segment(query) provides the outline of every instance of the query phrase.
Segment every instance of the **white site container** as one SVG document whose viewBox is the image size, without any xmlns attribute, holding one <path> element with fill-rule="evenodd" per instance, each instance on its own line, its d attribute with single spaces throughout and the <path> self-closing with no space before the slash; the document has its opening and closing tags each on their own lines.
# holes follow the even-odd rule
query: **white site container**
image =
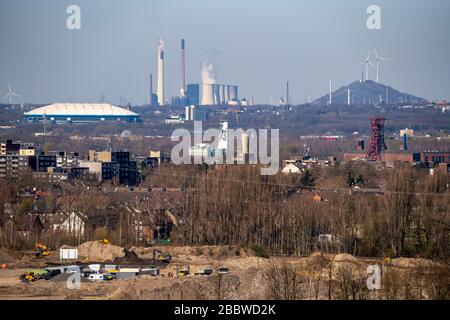
<svg viewBox="0 0 450 320">
<path fill-rule="evenodd" d="M 117 266 L 118 265 L 106 264 L 104 267 L 105 270 L 116 270 Z"/>
<path fill-rule="evenodd" d="M 78 249 L 74 248 L 61 248 L 60 251 L 60 259 L 63 260 L 74 260 L 78 259 Z"/>
<path fill-rule="evenodd" d="M 101 265 L 99 264 L 90 264 L 89 266 L 88 264 L 88 269 L 94 272 L 99 272 L 101 267 Z"/>
<path fill-rule="evenodd" d="M 138 268 L 121 268 L 120 267 L 119 272 L 135 273 L 139 273 L 140 271 L 140 269 Z"/>
</svg>

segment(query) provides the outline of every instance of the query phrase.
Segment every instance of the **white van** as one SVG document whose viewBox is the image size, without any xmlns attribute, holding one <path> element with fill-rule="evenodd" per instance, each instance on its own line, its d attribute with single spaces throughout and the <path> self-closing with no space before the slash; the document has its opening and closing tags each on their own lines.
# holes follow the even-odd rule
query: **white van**
<svg viewBox="0 0 450 320">
<path fill-rule="evenodd" d="M 88 278 L 89 280 L 93 281 L 104 280 L 104 278 L 103 274 L 99 274 L 93 273 L 95 274 L 90 274 Z"/>
</svg>

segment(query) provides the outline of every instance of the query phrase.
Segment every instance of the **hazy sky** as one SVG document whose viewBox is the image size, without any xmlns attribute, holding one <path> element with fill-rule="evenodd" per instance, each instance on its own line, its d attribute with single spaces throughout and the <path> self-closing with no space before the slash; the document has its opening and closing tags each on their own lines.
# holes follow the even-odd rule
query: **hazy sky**
<svg viewBox="0 0 450 320">
<path fill-rule="evenodd" d="M 202 63 L 206 58 L 216 64 L 219 82 L 238 84 L 240 97 L 254 98 L 256 103 L 276 102 L 284 93 L 285 80 L 291 82 L 291 101 L 304 102 L 306 95 L 314 99 L 327 92 L 329 79 L 333 79 L 336 88 L 361 78 L 361 69 L 357 64 L 365 59 L 368 50 L 377 49 L 380 55 L 390 59 L 381 66 L 381 81 L 399 90 L 431 99 L 450 99 L 450 0 L 189 0 L 0 0 L 0 96 L 5 95 L 10 80 L 16 93 L 21 95 L 21 102 L 100 102 L 103 94 L 106 102 L 118 103 L 120 97 L 137 104 L 148 102 L 149 72 L 153 73 L 156 81 L 157 41 L 161 35 L 166 42 L 166 97 L 179 93 L 179 49 L 181 37 L 186 39 L 187 83 L 199 82 Z M 81 30 L 67 30 L 66 25 L 66 8 L 73 3 L 81 7 Z M 368 30 L 366 8 L 372 4 L 380 5 L 382 30 Z M 376 75 L 371 69 L 371 79 Z"/>
</svg>

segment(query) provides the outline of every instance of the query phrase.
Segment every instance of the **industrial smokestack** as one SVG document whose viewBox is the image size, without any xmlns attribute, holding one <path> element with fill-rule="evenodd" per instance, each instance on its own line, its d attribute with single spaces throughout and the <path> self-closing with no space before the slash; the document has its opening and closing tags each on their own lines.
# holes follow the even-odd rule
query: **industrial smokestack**
<svg viewBox="0 0 450 320">
<path fill-rule="evenodd" d="M 287 81 L 286 84 L 286 105 L 289 105 L 290 104 L 289 97 L 289 81 Z"/>
<path fill-rule="evenodd" d="M 184 98 L 185 96 L 185 91 L 186 87 L 185 82 L 185 40 L 183 39 L 181 39 L 181 69 L 180 96 Z"/>
<path fill-rule="evenodd" d="M 152 73 L 150 73 L 150 81 L 149 88 L 150 100 L 149 105 L 151 106 L 153 105 L 152 100 L 153 96 L 152 98 L 153 94 L 153 84 Z"/>
<path fill-rule="evenodd" d="M 332 80 L 330 80 L 329 85 L 329 105 L 333 104 L 332 103 Z"/>
<path fill-rule="evenodd" d="M 348 89 L 348 105 L 352 104 L 351 103 L 351 92 L 349 87 Z"/>
<path fill-rule="evenodd" d="M 164 91 L 164 42 L 161 37 L 159 40 L 158 53 L 158 72 L 157 91 L 158 101 L 159 105 L 163 105 L 165 104 Z"/>
</svg>

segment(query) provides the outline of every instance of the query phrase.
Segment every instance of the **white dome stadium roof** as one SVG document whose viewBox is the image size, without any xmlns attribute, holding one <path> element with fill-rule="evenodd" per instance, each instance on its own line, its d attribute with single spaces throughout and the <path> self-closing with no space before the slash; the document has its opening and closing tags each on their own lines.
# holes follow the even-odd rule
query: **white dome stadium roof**
<svg viewBox="0 0 450 320">
<path fill-rule="evenodd" d="M 73 116 L 115 116 L 120 117 L 129 116 L 136 117 L 140 115 L 126 109 L 108 104 L 80 104 L 58 103 L 54 104 L 38 108 L 25 113 L 25 116 L 64 116 L 68 115 Z"/>
</svg>

